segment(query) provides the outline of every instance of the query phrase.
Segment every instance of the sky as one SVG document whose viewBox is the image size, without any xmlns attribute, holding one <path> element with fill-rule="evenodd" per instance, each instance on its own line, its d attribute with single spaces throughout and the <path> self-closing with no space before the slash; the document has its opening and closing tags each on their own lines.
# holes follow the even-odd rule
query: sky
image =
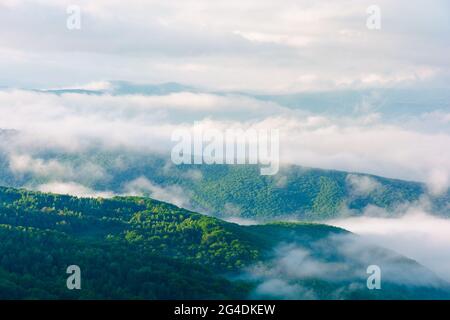
<svg viewBox="0 0 450 320">
<path fill-rule="evenodd" d="M 283 6 L 274 0 L 222 1 L 186 0 L 182 1 L 54 0 L 0 0 L 0 128 L 20 130 L 23 138 L 15 144 L 7 146 L 12 168 L 17 160 L 30 159 L 39 167 L 53 167 L 32 156 L 37 148 L 61 148 L 69 152 L 79 152 L 94 145 L 106 148 L 125 147 L 161 152 L 171 149 L 170 135 L 178 128 L 191 128 L 195 120 L 204 128 L 248 128 L 280 130 L 280 156 L 282 163 L 366 173 L 407 180 L 422 181 L 428 185 L 431 194 L 445 193 L 450 185 L 450 147 L 450 110 L 449 82 L 450 78 L 449 1 L 394 1 L 283 1 Z M 139 85 L 154 85 L 166 82 L 183 83 L 173 91 L 146 94 Z M 65 88 L 102 91 L 101 95 L 68 92 L 57 94 L 41 90 Z M 373 4 L 380 10 L 379 29 L 369 28 L 367 23 L 373 15 Z M 73 19 L 73 7 L 80 9 L 80 28 L 70 29 L 67 23 Z"/>
<path fill-rule="evenodd" d="M 124 80 L 144 83 L 179 82 L 217 90 L 241 90 L 268 93 L 279 93 L 350 88 L 415 86 L 448 87 L 450 67 L 449 54 L 450 4 L 445 0 L 428 3 L 420 0 L 406 1 L 321 1 L 287 0 L 281 5 L 276 0 L 221 1 L 193 0 L 174 1 L 63 0 L 0 0 L 0 86 L 43 88 L 79 85 L 107 80 Z M 80 29 L 68 30 L 67 25 L 67 8 L 74 5 L 80 8 Z M 375 4 L 381 11 L 380 30 L 367 28 L 368 7 Z"/>
</svg>

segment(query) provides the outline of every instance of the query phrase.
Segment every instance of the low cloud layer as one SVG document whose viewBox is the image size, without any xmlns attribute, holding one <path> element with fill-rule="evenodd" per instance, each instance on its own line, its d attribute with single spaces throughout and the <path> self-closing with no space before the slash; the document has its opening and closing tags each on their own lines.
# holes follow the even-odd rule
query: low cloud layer
<svg viewBox="0 0 450 320">
<path fill-rule="evenodd" d="M 109 198 L 114 196 L 113 192 L 103 191 L 105 192 L 97 191 L 93 190 L 80 184 L 72 182 L 52 182 L 44 184 L 39 185 L 35 188 L 39 191 L 53 193 L 57 194 L 70 195 L 81 197 L 86 197 L 90 198 L 94 197 Z"/>
<path fill-rule="evenodd" d="M 61 180 L 70 181 L 75 179 L 82 182 L 88 182 L 102 180 L 107 180 L 107 175 L 102 167 L 96 164 L 90 162 L 86 162 L 76 165 L 69 163 L 64 163 L 55 159 L 43 159 L 38 157 L 34 157 L 29 154 L 24 153 L 20 154 L 12 153 L 9 157 L 9 168 L 13 174 L 20 176 L 28 174 L 38 179 L 53 180 Z"/>
<path fill-rule="evenodd" d="M 364 240 L 377 245 L 391 249 L 415 260 L 434 271 L 439 276 L 450 282 L 450 220 L 430 215 L 427 210 L 420 206 L 414 206 L 407 209 L 402 217 L 398 218 L 389 218 L 364 216 L 356 218 L 348 218 L 329 222 L 330 224 L 344 228 L 361 236 Z"/>
<path fill-rule="evenodd" d="M 367 271 L 369 266 L 377 266 L 381 271 L 381 293 L 388 297 L 401 297 L 406 288 L 445 288 L 444 283 L 431 272 L 420 265 L 400 256 L 395 252 L 380 248 L 364 238 L 349 234 L 350 235 L 333 235 L 328 238 L 312 241 L 305 245 L 294 243 L 281 245 L 276 249 L 273 259 L 267 263 L 261 263 L 249 268 L 243 277 L 257 282 L 258 284 L 252 294 L 252 298 L 263 299 L 344 299 L 351 297 L 368 297 L 375 293 L 366 288 L 369 275 Z"/>
<path fill-rule="evenodd" d="M 177 185 L 171 185 L 163 187 L 155 184 L 146 178 L 145 177 L 141 177 L 127 183 L 124 188 L 124 194 L 138 196 L 149 196 L 157 200 L 163 201 L 174 204 L 180 207 L 187 208 L 191 208 L 192 206 L 190 201 L 190 197 L 187 196 L 187 192 L 181 187 Z"/>
<path fill-rule="evenodd" d="M 16 172 L 33 171 L 40 175 L 50 170 L 53 174 L 62 173 L 68 176 L 73 168 L 63 168 L 52 160 L 36 159 L 32 154 L 47 150 L 62 150 L 69 153 L 101 148 L 105 150 L 130 148 L 142 152 L 169 153 L 173 143 L 170 138 L 174 130 L 182 128 L 192 129 L 195 120 L 202 129 L 226 130 L 231 129 L 280 129 L 280 159 L 281 163 L 368 173 L 394 178 L 423 181 L 429 186 L 430 194 L 440 194 L 446 191 L 450 182 L 450 149 L 442 147 L 450 144 L 450 132 L 438 132 L 419 130 L 393 123 L 387 123 L 375 114 L 366 115 L 328 116 L 292 109 L 276 104 L 238 95 L 225 95 L 184 93 L 155 96 L 132 95 L 116 96 L 110 95 L 64 94 L 60 95 L 23 91 L 0 91 L 0 104 L 3 116 L 0 120 L 0 128 L 18 130 L 14 138 L 2 139 L 1 148 L 9 155 L 11 168 Z M 357 194 L 378 187 L 371 181 L 350 175 L 349 181 Z M 101 167 L 91 171 L 83 167 L 82 171 L 101 174 Z M 193 173 L 192 178 L 200 178 Z M 283 185 L 283 177 L 278 180 Z"/>
</svg>

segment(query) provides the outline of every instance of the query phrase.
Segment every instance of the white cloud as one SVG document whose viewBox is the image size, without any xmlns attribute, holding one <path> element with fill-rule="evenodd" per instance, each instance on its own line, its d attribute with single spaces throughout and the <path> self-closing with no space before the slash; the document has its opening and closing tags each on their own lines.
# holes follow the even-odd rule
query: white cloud
<svg viewBox="0 0 450 320">
<path fill-rule="evenodd" d="M 239 217 L 225 217 L 224 220 L 225 221 L 232 223 L 234 223 L 245 226 L 254 225 L 260 224 L 259 223 L 259 222 L 252 219 L 248 219 Z"/>
<path fill-rule="evenodd" d="M 384 243 L 373 243 L 364 238 L 359 237 L 352 234 L 334 234 L 329 237 L 309 242 L 306 247 L 296 243 L 284 244 L 276 249 L 272 260 L 264 263 L 259 263 L 247 269 L 243 277 L 260 283 L 253 292 L 252 297 L 257 298 L 311 299 L 324 294 L 320 290 L 316 292 L 314 287 L 306 289 L 300 284 L 307 284 L 306 280 L 317 280 L 326 281 L 329 286 L 327 299 L 341 299 L 352 292 L 358 290 L 363 292 L 367 290 L 366 283 L 368 275 L 366 271 L 369 265 L 378 265 L 382 271 L 382 285 L 388 283 L 411 287 L 437 287 L 442 284 L 439 278 L 425 268 L 418 264 L 414 264 L 408 259 L 390 250 L 379 248 Z M 285 289 L 280 288 L 284 285 Z"/>
<path fill-rule="evenodd" d="M 305 289 L 299 285 L 293 284 L 295 285 L 290 284 L 286 281 L 279 279 L 268 279 L 257 286 L 252 295 L 253 298 L 262 299 L 266 297 L 273 299 L 274 297 L 280 299 L 294 300 L 298 299 L 307 300 L 313 300 L 317 298 L 313 291 Z"/>
<path fill-rule="evenodd" d="M 109 198 L 114 196 L 114 194 L 110 192 L 106 191 L 96 191 L 86 187 L 80 184 L 72 182 L 52 182 L 40 185 L 36 189 L 42 192 L 49 192 L 58 194 L 71 195 L 81 197 L 96 197 Z"/>
<path fill-rule="evenodd" d="M 432 169 L 426 178 L 426 181 L 429 187 L 431 193 L 435 195 L 439 195 L 444 193 L 448 190 L 450 183 L 450 176 L 447 168 L 441 167 L 442 168 L 437 167 Z"/>
<path fill-rule="evenodd" d="M 378 121 L 368 125 L 361 125 L 356 122 L 344 124 L 338 121 L 329 125 L 321 126 L 312 130 L 303 128 L 299 119 L 281 119 L 270 119 L 271 125 L 283 126 L 283 132 L 287 133 L 281 145 L 284 152 L 284 159 L 292 163 L 300 163 L 307 166 L 336 169 L 354 172 L 361 172 L 401 179 L 425 181 L 434 192 L 444 192 L 448 187 L 448 178 L 450 174 L 450 150 L 442 147 L 450 144 L 450 135 L 443 133 L 434 134 L 414 131 L 397 126 L 384 124 Z"/>
<path fill-rule="evenodd" d="M 382 184 L 377 181 L 373 178 L 365 175 L 349 174 L 346 179 L 351 188 L 354 195 L 359 196 L 366 196 L 370 194 L 375 191 L 379 191 L 383 189 Z"/>
<path fill-rule="evenodd" d="M 145 1 L 133 0 L 126 3 L 108 0 L 78 1 L 82 14 L 82 29 L 71 33 L 65 27 L 66 7 L 74 3 L 68 0 L 7 0 L 0 12 L 0 45 L 6 51 L 16 50 L 23 58 L 17 62 L 15 55 L 4 55 L 0 61 L 3 75 L 0 79 L 10 85 L 56 86 L 95 81 L 99 79 L 124 79 L 133 81 L 154 82 L 175 81 L 192 83 L 208 87 L 271 92 L 383 86 L 418 85 L 433 83 L 446 86 L 449 74 L 446 38 L 449 29 L 446 14 L 448 6 L 445 0 L 436 1 L 431 5 L 416 0 L 412 2 L 382 0 L 377 3 L 382 9 L 382 30 L 372 32 L 366 28 L 367 8 L 372 2 L 344 0 L 338 3 L 323 1 L 294 0 L 284 1 L 282 5 L 273 0 L 237 2 L 233 1 Z"/>
<path fill-rule="evenodd" d="M 80 152 L 95 148 L 109 149 L 130 148 L 143 152 L 167 153 L 173 145 L 170 139 L 173 130 L 181 128 L 191 129 L 196 120 L 203 129 L 280 129 L 280 159 L 282 163 L 366 173 L 402 179 L 426 182 L 432 194 L 442 194 L 447 190 L 450 182 L 450 149 L 443 146 L 450 145 L 450 131 L 415 130 L 408 121 L 388 124 L 383 119 L 373 114 L 361 116 L 333 116 L 317 115 L 238 95 L 226 95 L 183 93 L 158 96 L 127 95 L 123 96 L 70 94 L 55 94 L 17 91 L 0 91 L 0 106 L 2 113 L 0 128 L 11 128 L 20 130 L 12 142 L 1 141 L 2 148 L 12 155 L 12 169 L 19 170 L 45 171 L 46 167 L 53 166 L 53 172 L 65 171 L 64 175 L 71 177 L 71 168 L 61 168 L 55 163 L 37 159 L 33 160 L 21 157 L 42 150 L 62 149 L 68 152 Z M 356 191 L 368 192 L 375 185 L 363 177 L 356 186 Z M 427 122 L 430 129 L 442 123 L 440 117 L 430 117 Z M 102 173 L 94 168 L 90 172 Z M 201 178 L 194 174 L 191 178 Z M 279 183 L 284 184 L 281 177 Z"/>
<path fill-rule="evenodd" d="M 65 181 L 70 181 L 74 180 L 86 182 L 93 182 L 107 179 L 108 177 L 104 169 L 98 165 L 90 162 L 85 162 L 80 165 L 75 166 L 69 163 L 65 163 L 54 159 L 48 159 L 48 160 L 33 156 L 25 153 L 17 154 L 13 152 L 8 157 L 10 171 L 14 174 L 20 176 L 27 174 L 31 174 L 34 178 L 41 179 Z"/>
<path fill-rule="evenodd" d="M 144 177 L 140 177 L 132 181 L 131 181 L 125 185 L 124 190 L 125 194 L 140 196 L 147 195 L 154 199 L 171 203 L 176 205 L 180 207 L 191 208 L 190 199 L 185 191 L 181 187 L 176 185 L 162 186 L 155 184 L 146 178 Z"/>
<path fill-rule="evenodd" d="M 420 206 L 412 206 L 407 208 L 404 215 L 400 218 L 394 218 L 372 217 L 366 216 L 355 218 L 349 218 L 328 222 L 331 224 L 341 227 L 358 234 L 366 241 L 382 247 L 388 248 L 415 260 L 434 271 L 437 275 L 450 282 L 450 220 L 430 215 L 424 207 Z"/>
<path fill-rule="evenodd" d="M 13 173 L 23 174 L 26 173 L 30 173 L 38 177 L 42 177 L 55 176 L 57 177 L 72 176 L 73 173 L 70 168 L 64 166 L 55 160 L 46 161 L 42 159 L 34 159 L 28 155 L 17 155 L 13 154 L 10 158 L 10 168 Z"/>
</svg>

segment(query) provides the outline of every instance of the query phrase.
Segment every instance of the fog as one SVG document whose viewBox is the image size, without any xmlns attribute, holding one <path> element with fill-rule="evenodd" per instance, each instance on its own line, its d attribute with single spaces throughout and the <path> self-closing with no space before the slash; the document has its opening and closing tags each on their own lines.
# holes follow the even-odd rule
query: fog
<svg viewBox="0 0 450 320">
<path fill-rule="evenodd" d="M 255 281 L 259 284 L 252 293 L 252 298 L 303 299 L 344 299 L 353 293 L 366 294 L 372 294 L 367 288 L 368 267 L 374 265 L 380 267 L 383 294 L 400 297 L 404 288 L 442 288 L 443 282 L 434 274 L 419 264 L 415 263 L 393 251 L 387 250 L 374 245 L 373 241 L 351 234 L 332 235 L 325 239 L 313 240 L 308 243 L 294 243 L 280 244 L 275 250 L 273 259 L 269 262 L 257 264 L 247 269 L 245 274 L 240 277 Z M 327 283 L 328 291 L 327 296 L 322 296 L 321 288 L 323 282 Z"/>
<path fill-rule="evenodd" d="M 196 119 L 196 125 L 203 130 L 250 129 L 261 130 L 280 129 L 280 164 L 295 164 L 312 167 L 369 173 L 392 178 L 422 181 L 428 185 L 430 193 L 441 194 L 447 191 L 450 181 L 450 149 L 442 147 L 450 144 L 450 133 L 418 130 L 401 124 L 388 124 L 375 113 L 338 116 L 325 116 L 299 110 L 293 110 L 275 103 L 255 99 L 240 95 L 226 95 L 184 92 L 158 96 L 130 95 L 113 95 L 63 94 L 59 95 L 18 90 L 0 91 L 0 106 L 2 114 L 0 128 L 18 130 L 15 139 L 6 141 L 2 139 L 0 146 L 9 156 L 12 170 L 18 173 L 31 170 L 37 174 L 56 173 L 69 174 L 73 168 L 65 168 L 56 162 L 35 158 L 36 152 L 44 150 L 56 150 L 71 153 L 79 153 L 91 149 L 113 150 L 137 150 L 141 152 L 168 154 L 174 144 L 170 139 L 173 132 L 178 129 L 192 130 Z M 354 187 L 356 193 L 369 192 L 378 187 L 371 181 L 350 177 L 349 181 Z M 283 186 L 283 178 L 279 177 L 279 184 Z M 442 122 L 441 117 L 434 122 Z M 419 119 L 421 115 L 411 117 Z M 97 170 L 101 175 L 101 167 Z"/>
<path fill-rule="evenodd" d="M 399 218 L 391 218 L 368 216 L 341 219 L 327 222 L 330 224 L 344 228 L 361 236 L 365 240 L 377 245 L 388 248 L 417 261 L 430 269 L 443 279 L 450 281 L 450 220 L 431 215 L 427 210 L 420 206 L 416 206 L 407 209 L 403 216 Z"/>
</svg>

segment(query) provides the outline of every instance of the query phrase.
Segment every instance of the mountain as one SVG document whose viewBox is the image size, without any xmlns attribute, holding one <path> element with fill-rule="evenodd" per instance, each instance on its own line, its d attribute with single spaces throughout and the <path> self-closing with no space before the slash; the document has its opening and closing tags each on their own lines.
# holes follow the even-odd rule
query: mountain
<svg viewBox="0 0 450 320">
<path fill-rule="evenodd" d="M 438 110 L 447 111 L 450 95 L 447 88 L 423 88 L 417 89 L 385 88 L 354 90 L 349 89 L 326 91 L 305 92 L 278 94 L 264 94 L 239 91 L 213 91 L 203 88 L 190 86 L 176 82 L 158 83 L 138 83 L 120 80 L 107 81 L 107 86 L 101 89 L 69 88 L 38 90 L 49 93 L 60 94 L 64 93 L 125 95 L 136 94 L 149 96 L 185 92 L 221 95 L 236 95 L 256 99 L 265 102 L 272 102 L 286 108 L 319 114 L 340 116 L 371 113 L 377 113 L 388 122 L 398 120 L 403 121 L 412 115 L 432 113 Z"/>
<path fill-rule="evenodd" d="M 388 121 L 395 118 L 404 119 L 409 116 L 447 109 L 450 96 L 448 89 L 442 88 L 422 88 L 418 89 L 384 88 L 376 89 L 350 90 L 307 92 L 289 94 L 269 95 L 253 95 L 253 97 L 265 101 L 271 101 L 292 109 L 298 109 L 312 112 L 316 114 L 333 115 L 346 115 L 358 113 L 376 112 Z"/>
<path fill-rule="evenodd" d="M 432 213 L 448 217 L 448 207 L 450 203 L 450 192 L 439 196 L 429 195 L 426 186 L 422 183 L 392 179 L 365 174 L 291 166 L 283 166 L 276 176 L 261 176 L 257 165 L 173 165 L 168 157 L 136 152 L 103 152 L 92 150 L 87 152 L 77 154 L 57 152 L 43 152 L 35 154 L 30 158 L 13 158 L 6 152 L 0 152 L 0 184 L 15 187 L 25 187 L 41 190 L 49 190 L 45 187 L 52 183 L 65 184 L 77 184 L 102 194 L 132 194 L 149 196 L 187 208 L 224 218 L 243 218 L 267 221 L 292 219 L 315 221 L 337 218 L 343 215 L 361 215 L 367 207 L 378 207 L 386 210 L 388 215 L 395 216 L 397 207 L 415 202 L 425 198 L 429 198 Z M 11 165 L 13 161 L 25 162 L 28 166 L 22 165 L 18 169 Z M 59 170 L 49 170 L 55 166 Z"/>
<path fill-rule="evenodd" d="M 166 203 L 143 197 L 83 198 L 41 193 L 1 187 L 0 195 L 0 297 L 8 299 L 188 299 L 251 298 L 266 297 L 277 298 L 358 299 L 425 298 L 450 298 L 450 287 L 428 270 L 413 261 L 386 250 L 360 242 L 358 238 L 342 229 L 324 225 L 304 223 L 278 223 L 254 226 L 242 226 L 182 209 Z M 369 260 L 383 268 L 383 290 L 369 291 L 365 286 L 367 264 Z M 82 290 L 66 290 L 66 268 L 70 265 L 79 265 L 82 273 Z M 287 296 L 272 288 L 274 283 L 286 283 L 286 288 L 293 288 Z M 302 270 L 303 273 L 295 274 L 291 270 Z M 366 255 L 356 254 L 361 249 Z"/>
<path fill-rule="evenodd" d="M 158 84 L 140 84 L 126 81 L 116 80 L 116 81 L 107 81 L 105 88 L 98 89 L 80 88 L 63 88 L 39 90 L 32 90 L 39 92 L 52 93 L 58 95 L 67 94 L 69 93 L 74 94 L 103 95 L 101 94 L 124 95 L 131 95 L 135 94 L 142 95 L 165 95 L 173 93 L 186 92 L 198 92 L 199 90 L 192 87 L 174 82 L 170 82 Z"/>
</svg>

